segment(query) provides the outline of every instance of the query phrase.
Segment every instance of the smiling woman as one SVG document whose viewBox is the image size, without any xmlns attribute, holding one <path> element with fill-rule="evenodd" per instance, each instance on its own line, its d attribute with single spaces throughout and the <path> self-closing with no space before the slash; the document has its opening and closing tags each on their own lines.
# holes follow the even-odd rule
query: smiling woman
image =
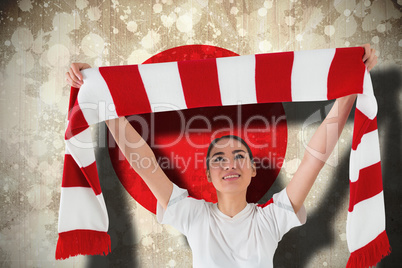
<svg viewBox="0 0 402 268">
<path fill-rule="evenodd" d="M 273 256 L 279 242 L 285 233 L 293 227 L 304 224 L 306 220 L 306 213 L 304 206 L 296 215 L 284 189 L 267 202 L 261 205 L 246 202 L 246 193 L 251 180 L 256 174 L 256 169 L 249 146 L 238 136 L 228 135 L 216 139 L 211 143 L 207 157 L 207 178 L 215 187 L 218 198 L 218 203 L 213 203 L 191 197 L 186 190 L 173 185 L 173 190 L 166 210 L 158 202 L 157 213 L 157 218 L 160 223 L 170 224 L 187 236 L 188 241 L 193 253 L 193 267 L 272 267 Z"/>
<path fill-rule="evenodd" d="M 256 167 L 253 161 L 252 153 L 250 148 L 244 140 L 239 137 L 232 135 L 226 135 L 212 141 L 208 149 L 206 163 L 207 161 L 207 168 L 206 173 L 208 181 L 212 183 L 216 189 L 218 200 L 218 207 L 223 213 L 231 217 L 235 216 L 239 212 L 246 206 L 246 195 L 248 187 L 251 182 L 251 178 L 256 176 Z"/>
<path fill-rule="evenodd" d="M 112 116 L 99 118 L 91 111 L 87 114 L 72 112 L 66 134 L 66 143 L 70 152 L 88 162 L 84 169 L 92 172 L 93 163 L 87 160 L 82 149 L 73 147 L 73 136 L 83 135 L 79 130 L 90 122 L 105 121 L 121 151 L 137 174 L 143 179 L 157 200 L 157 218 L 160 223 L 170 224 L 186 236 L 193 252 L 193 267 L 272 267 L 274 253 L 280 240 L 291 228 L 306 223 L 306 213 L 303 203 L 322 168 L 336 145 L 358 93 L 362 95 L 370 93 L 362 83 L 362 75 L 367 74 L 363 61 L 369 71 L 375 64 L 376 56 L 367 44 L 364 50 L 360 48 L 315 51 L 295 53 L 268 54 L 201 61 L 107 68 L 97 70 L 89 69 L 85 74 L 87 83 L 95 83 L 94 90 L 86 88 L 77 96 L 78 104 L 100 99 L 104 93 L 115 109 Z M 247 202 L 246 195 L 250 184 L 257 172 L 250 147 L 241 138 L 234 136 L 224 136 L 212 141 L 207 154 L 207 178 L 217 193 L 218 203 L 192 198 L 186 190 L 175 185 L 159 165 L 154 153 L 148 144 L 124 116 L 135 113 L 153 112 L 145 105 L 162 101 L 162 94 L 156 90 L 163 90 L 163 97 L 170 97 L 177 109 L 197 108 L 200 97 L 189 82 L 192 69 L 208 69 L 210 79 L 216 79 L 214 95 L 223 97 L 217 102 L 221 105 L 234 105 L 237 97 L 247 103 L 259 102 L 336 99 L 335 103 L 307 145 L 302 161 L 289 184 L 265 204 L 259 205 Z M 372 229 L 366 231 L 367 236 L 356 240 L 351 239 L 354 250 L 349 267 L 373 265 L 388 252 L 387 239 L 382 222 L 378 220 L 373 226 L 383 227 L 374 231 L 379 238 L 371 237 Z M 112 84 L 101 77 L 109 71 L 126 79 L 125 72 L 138 74 L 137 86 L 133 100 L 128 101 L 127 96 L 133 94 L 123 94 L 119 78 L 117 87 L 107 88 Z M 81 86 L 83 78 L 82 70 L 90 66 L 82 64 L 74 64 L 66 75 L 70 85 Z M 279 85 L 266 78 L 267 69 L 272 72 L 275 64 L 284 68 L 279 74 L 283 75 Z M 357 107 L 369 115 L 365 116 L 372 118 L 375 111 L 371 102 L 363 106 L 358 100 Z M 66 230 L 71 226 L 65 225 L 59 235 L 71 240 L 79 230 Z M 204 94 L 203 106 L 214 106 L 219 105 Z M 355 80 L 345 81 L 338 78 L 350 73 Z M 70 219 L 63 206 L 60 218 Z M 368 210 L 354 212 L 359 220 Z M 361 229 L 358 222 L 352 221 L 354 231 Z M 380 208 L 382 204 L 381 196 L 373 200 Z M 63 253 L 63 239 L 59 239 L 59 253 Z M 138 165 L 138 159 L 146 159 L 146 165 Z M 65 181 L 66 189 L 77 184 Z M 321 74 L 312 84 L 310 77 L 315 77 L 317 72 Z M 292 64 L 294 69 L 290 69 L 280 59 Z M 366 256 L 375 253 L 376 257 L 367 261 Z M 352 175 L 359 172 L 359 168 L 352 167 Z M 209 89 L 208 85 L 202 85 L 199 90 Z M 378 244 L 384 245 L 381 252 L 377 248 Z M 354 136 L 355 144 L 360 139 L 364 138 Z M 363 119 L 358 119 L 356 124 L 363 124 Z M 139 92 L 142 79 L 144 90 Z M 103 91 L 98 87 L 103 80 Z M 352 202 L 361 202 L 360 196 Z M 380 188 L 369 193 L 375 195 Z M 368 246 L 362 245 L 363 240 L 368 242 Z M 97 197 L 102 193 L 97 187 Z M 360 248 L 371 253 L 361 253 Z M 240 76 L 239 83 L 232 83 Z M 72 198 L 74 193 L 65 191 Z M 274 91 L 278 86 L 283 91 Z M 281 72 L 288 71 L 286 76 Z M 303 68 L 306 63 L 309 68 Z M 321 71 L 323 65 L 326 71 Z M 383 232 L 378 236 L 378 230 Z M 142 101 L 140 94 L 144 94 Z"/>
</svg>

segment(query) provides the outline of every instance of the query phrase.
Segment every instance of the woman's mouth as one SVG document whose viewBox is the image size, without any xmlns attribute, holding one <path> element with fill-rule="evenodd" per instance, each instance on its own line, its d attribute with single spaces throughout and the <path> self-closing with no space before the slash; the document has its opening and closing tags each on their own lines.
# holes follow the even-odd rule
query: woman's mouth
<svg viewBox="0 0 402 268">
<path fill-rule="evenodd" d="M 223 180 L 230 181 L 236 180 L 241 176 L 238 174 L 230 174 L 232 175 L 228 175 L 222 178 L 225 179 Z"/>
</svg>

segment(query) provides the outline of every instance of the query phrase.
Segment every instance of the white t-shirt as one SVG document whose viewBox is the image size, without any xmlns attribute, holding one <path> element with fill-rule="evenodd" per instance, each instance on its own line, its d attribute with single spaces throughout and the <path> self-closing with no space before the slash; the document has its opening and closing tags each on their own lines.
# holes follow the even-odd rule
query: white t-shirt
<svg viewBox="0 0 402 268">
<path fill-rule="evenodd" d="M 187 190 L 180 188 L 174 184 L 172 193 L 166 210 L 157 202 L 157 219 L 159 223 L 171 225 L 185 235 L 192 250 L 193 258 L 193 268 L 199 268 L 228 267 L 232 268 L 239 267 L 246 267 L 250 268 L 259 267 L 273 267 L 273 257 L 279 241 L 292 228 L 306 223 L 306 212 L 304 206 L 295 214 L 285 189 L 274 195 L 272 199 L 262 205 L 248 203 L 246 207 L 234 217 L 230 217 L 224 214 L 218 209 L 217 204 L 189 197 Z"/>
</svg>

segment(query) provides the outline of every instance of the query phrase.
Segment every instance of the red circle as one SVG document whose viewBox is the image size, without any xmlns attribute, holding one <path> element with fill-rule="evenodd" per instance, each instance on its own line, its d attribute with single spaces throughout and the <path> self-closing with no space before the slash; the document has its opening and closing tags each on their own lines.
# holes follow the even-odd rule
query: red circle
<svg viewBox="0 0 402 268">
<path fill-rule="evenodd" d="M 268 103 L 266 104 L 254 104 L 234 106 L 212 107 L 129 116 L 127 118 L 134 127 L 143 137 L 151 147 L 159 164 L 171 181 L 180 187 L 187 189 L 191 196 L 211 202 L 217 202 L 216 191 L 212 184 L 207 181 L 205 174 L 205 157 L 209 143 L 215 138 L 228 134 L 232 134 L 242 137 L 249 145 L 253 153 L 257 166 L 257 176 L 253 178 L 247 192 L 247 202 L 256 203 L 263 197 L 277 177 L 283 163 L 287 145 L 287 125 L 285 113 L 281 103 Z M 125 188 L 136 201 L 151 212 L 156 213 L 156 199 L 142 179 L 132 168 L 114 142 L 108 141 L 110 157 L 117 176 Z M 235 53 L 219 47 L 203 45 L 187 45 L 166 50 L 148 59 L 143 64 L 234 56 L 239 56 Z M 139 164 L 146 165 L 147 163 L 140 163 L 141 159 L 136 159 Z M 108 139 L 114 140 L 109 132 Z"/>
</svg>

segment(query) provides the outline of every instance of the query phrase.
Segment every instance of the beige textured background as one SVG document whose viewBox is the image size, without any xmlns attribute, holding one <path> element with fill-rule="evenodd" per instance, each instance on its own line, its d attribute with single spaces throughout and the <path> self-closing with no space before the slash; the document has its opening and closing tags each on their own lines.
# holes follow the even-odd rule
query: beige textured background
<svg viewBox="0 0 402 268">
<path fill-rule="evenodd" d="M 69 92 L 63 77 L 70 63 L 76 61 L 86 62 L 94 66 L 136 64 L 165 49 L 187 44 L 208 44 L 222 47 L 243 55 L 256 53 L 355 46 L 369 42 L 376 49 L 379 60 L 377 67 L 372 72 L 376 95 L 381 95 L 383 82 L 393 90 L 393 95 L 378 104 L 393 103 L 393 109 L 382 115 L 384 119 L 389 117 L 397 120 L 395 128 L 379 129 L 384 159 L 391 154 L 390 167 L 400 170 L 400 125 L 402 97 L 400 79 L 401 53 L 401 0 L 371 0 L 304 1 L 298 0 L 269 1 L 199 0 L 178 1 L 168 0 L 145 1 L 111 0 L 41 1 L 37 0 L 1 1 L 0 5 L 0 177 L 0 267 L 106 267 L 110 266 L 129 267 L 191 267 L 191 252 L 184 238 L 172 228 L 158 224 L 154 215 L 138 205 L 122 188 L 108 163 L 107 152 L 97 154 L 105 166 L 101 180 L 111 219 L 112 253 L 109 257 L 76 257 L 63 261 L 54 261 L 64 148 L 63 139 Z M 279 248 L 275 261 L 278 267 L 344 267 L 348 256 L 345 234 L 345 226 L 348 197 L 346 193 L 332 195 L 330 200 L 323 200 L 333 179 L 340 177 L 347 192 L 347 178 L 340 176 L 336 166 L 346 170 L 340 173 L 347 176 L 347 165 L 325 166 L 306 202 L 309 218 L 306 226 L 292 232 Z M 322 104 L 307 111 L 305 106 L 285 106 L 289 124 L 289 139 L 285 165 L 272 192 L 283 187 L 295 171 L 303 154 L 301 138 L 311 136 L 316 126 L 300 131 L 303 121 L 314 112 L 324 108 Z M 392 186 L 386 194 L 387 213 L 400 214 L 402 207 L 394 195 L 400 194 L 400 183 L 392 184 L 393 176 L 386 174 L 383 184 Z M 344 131 L 332 160 L 343 164 L 351 144 L 352 120 Z M 387 221 L 390 237 L 400 241 L 397 223 L 401 222 L 399 217 Z M 313 233 L 320 221 L 328 223 L 329 232 L 321 234 Z M 104 135 L 104 126 L 94 127 L 95 135 Z M 399 139 L 395 146 L 386 147 L 391 138 Z M 394 243 L 393 250 L 402 248 Z M 327 201 L 325 209 L 319 205 Z M 381 264 L 377 267 L 395 267 Z M 321 218 L 331 214 L 331 219 Z"/>
</svg>

